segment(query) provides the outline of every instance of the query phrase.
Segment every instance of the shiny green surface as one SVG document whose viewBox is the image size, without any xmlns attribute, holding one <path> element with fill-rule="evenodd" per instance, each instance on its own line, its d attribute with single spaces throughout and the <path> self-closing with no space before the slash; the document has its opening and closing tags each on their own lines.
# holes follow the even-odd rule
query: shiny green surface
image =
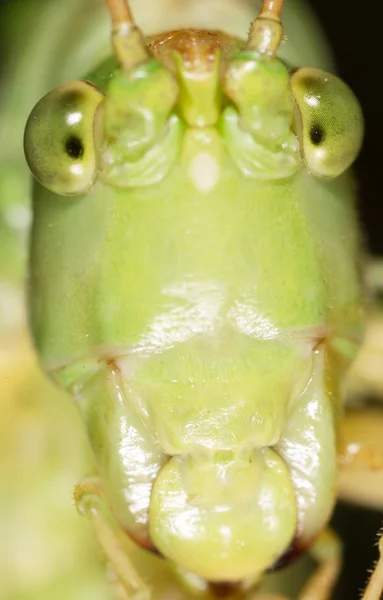
<svg viewBox="0 0 383 600">
<path fill-rule="evenodd" d="M 301 68 L 292 76 L 292 89 L 299 109 L 298 124 L 307 168 L 312 175 L 330 179 L 337 176 L 353 163 L 360 150 L 363 138 L 364 128 L 362 110 L 352 91 L 340 79 L 329 73 L 315 69 Z"/>
<path fill-rule="evenodd" d="M 78 449 L 74 443 L 74 440 L 78 440 L 81 436 L 78 429 L 79 425 L 77 420 L 77 426 L 72 425 L 76 422 L 77 417 L 72 408 L 69 411 L 69 400 L 65 397 L 64 409 L 59 401 L 55 403 L 52 395 L 52 408 L 54 405 L 54 410 L 51 415 L 49 410 L 44 410 L 44 418 L 39 409 L 40 399 L 43 395 L 42 391 L 37 391 L 33 396 L 32 410 L 37 415 L 35 420 L 31 419 L 29 431 L 32 439 L 35 440 L 34 436 L 40 427 L 42 439 L 46 440 L 46 447 L 44 446 L 41 455 L 37 455 L 36 466 L 36 471 L 40 467 L 39 476 L 36 477 L 36 482 L 40 481 L 39 477 L 43 480 L 45 476 L 45 461 L 47 456 L 52 456 L 52 449 L 59 441 L 58 436 L 54 436 L 54 441 L 50 437 L 50 432 L 56 432 L 57 428 L 62 432 L 63 440 L 70 440 L 69 444 L 72 448 L 75 456 L 73 468 L 73 473 L 71 470 L 72 467 L 67 467 L 70 472 L 67 479 L 68 483 L 66 484 L 65 491 L 57 484 L 57 487 L 53 477 L 52 494 L 56 498 L 56 502 L 64 502 L 65 507 L 63 507 L 65 518 L 68 518 L 68 527 L 65 527 L 65 540 L 70 542 L 66 547 L 66 551 L 71 555 L 73 562 L 79 551 L 78 559 L 76 557 L 76 565 L 68 559 L 68 565 L 64 570 L 62 566 L 66 564 L 64 557 L 59 560 L 53 560 L 52 556 L 56 554 L 44 549 L 53 548 L 60 545 L 59 542 L 62 536 L 61 531 L 52 526 L 49 530 L 49 536 L 41 538 L 40 531 L 40 527 L 38 527 L 38 532 L 35 537 L 29 533 L 29 539 L 34 540 L 38 539 L 41 540 L 42 548 L 38 555 L 41 556 L 40 571 L 30 559 L 38 554 L 28 550 L 27 554 L 22 554 L 18 543 L 17 548 L 14 554 L 11 553 L 3 563 L 5 568 L 4 571 L 7 571 L 7 579 L 5 579 L 7 587 L 7 592 L 10 598 L 15 597 L 15 598 L 22 597 L 28 598 L 33 597 L 32 594 L 39 598 L 43 598 L 45 593 L 48 598 L 53 594 L 55 598 L 60 596 L 57 594 L 62 594 L 62 597 L 67 596 L 71 597 L 75 592 L 77 598 L 79 593 L 79 589 L 83 590 L 84 598 L 88 597 L 88 594 L 95 598 L 96 593 L 102 594 L 99 596 L 103 598 L 104 589 L 100 577 L 103 569 L 99 570 L 99 563 L 90 550 L 88 555 L 87 546 L 83 545 L 81 534 L 77 529 L 78 527 L 85 526 L 75 512 L 70 500 L 70 496 L 72 485 L 77 481 L 79 476 L 87 470 L 88 458 L 80 458 L 83 454 L 87 455 L 87 450 L 82 447 L 80 440 Z M 95 12 L 89 10 L 89 6 L 85 6 L 85 3 L 77 4 L 73 3 L 73 14 L 68 8 L 66 3 L 64 15 L 64 7 L 60 8 L 58 4 L 53 10 L 54 3 L 50 2 L 51 7 L 47 13 L 51 19 L 49 28 L 42 25 L 44 18 L 40 12 L 39 19 L 39 23 L 41 30 L 36 31 L 35 41 L 31 48 L 31 53 L 33 48 L 36 58 L 35 66 L 42 69 L 37 73 L 30 71 L 30 59 L 27 52 L 25 52 L 25 60 L 20 62 L 20 70 L 17 75 L 15 70 L 13 73 L 16 81 L 16 74 L 19 78 L 19 81 L 25 83 L 26 80 L 30 81 L 29 89 L 31 90 L 31 97 L 29 97 L 18 94 L 11 95 L 11 91 L 17 89 L 17 85 L 9 87 L 9 90 L 6 94 L 10 104 L 4 103 L 4 110 L 2 114 L 6 115 L 1 124 L 4 124 L 5 129 L 3 130 L 7 136 L 7 140 L 12 141 L 16 139 L 14 167 L 14 171 L 10 170 L 5 171 L 10 174 L 10 183 L 6 189 L 6 193 L 1 193 L 1 199 L 7 207 L 5 200 L 9 204 L 16 204 L 21 202 L 20 206 L 26 206 L 26 194 L 22 200 L 19 192 L 12 196 L 17 189 L 16 182 L 26 188 L 27 183 L 25 171 L 19 171 L 19 166 L 21 159 L 21 131 L 23 124 L 21 121 L 21 114 L 26 116 L 35 101 L 52 86 L 66 79 L 79 76 L 88 71 L 94 63 L 93 60 L 98 63 L 98 58 L 103 56 L 101 50 L 98 55 L 94 50 L 94 45 L 88 43 L 85 28 L 85 24 L 91 30 L 98 34 L 98 30 L 95 26 L 99 13 Z M 105 240 L 105 236 L 102 235 L 97 238 L 97 233 L 100 233 L 100 229 L 105 232 L 105 222 L 112 228 L 108 231 L 118 238 L 123 234 L 122 227 L 118 225 L 118 217 L 122 218 L 122 220 L 126 219 L 126 210 L 131 210 L 136 211 L 137 218 L 142 214 L 138 206 L 138 197 L 135 201 L 135 195 L 133 191 L 131 195 L 132 207 L 129 209 L 122 207 L 122 194 L 113 195 L 111 206 L 107 207 L 103 202 L 104 197 L 99 190 L 94 193 L 96 194 L 84 202 L 81 208 L 79 202 L 76 209 L 74 204 L 69 204 L 67 220 L 62 222 L 68 225 L 68 235 L 67 258 L 65 258 L 63 248 L 60 249 L 56 256 L 59 260 L 69 260 L 70 268 L 72 271 L 73 266 L 81 270 L 81 264 L 81 259 L 85 260 L 89 260 L 89 254 L 86 253 L 91 251 L 91 245 L 96 251 L 96 256 L 100 256 L 101 247 Z M 125 322 L 122 319 L 120 327 L 117 321 L 110 318 L 109 313 L 110 306 L 106 305 L 102 306 L 100 293 L 103 285 L 115 282 L 115 288 L 116 294 L 118 284 L 117 280 L 121 273 L 117 264 L 116 264 L 112 275 L 108 274 L 108 281 L 102 277 L 100 279 L 100 285 L 98 290 L 96 290 L 96 306 L 99 311 L 97 319 L 102 324 L 91 322 L 89 331 L 93 337 L 92 343 L 97 345 L 99 339 L 103 344 L 105 332 L 107 333 L 107 338 L 114 342 L 115 333 L 120 329 L 122 335 L 121 339 L 124 346 L 126 342 L 126 331 L 124 331 Z M 70 319 L 72 326 L 71 332 L 65 332 L 64 328 L 58 333 L 66 335 L 62 339 L 73 337 L 74 343 L 72 339 L 73 346 L 69 345 L 65 347 L 60 348 L 60 352 L 65 351 L 60 356 L 59 362 L 61 362 L 62 357 L 66 358 L 68 356 L 77 358 L 78 354 L 82 355 L 83 351 L 89 347 L 88 343 L 82 338 L 82 334 L 84 334 L 83 325 L 77 321 L 73 321 L 73 317 L 77 309 L 79 305 L 76 305 L 76 310 L 72 312 L 66 308 L 68 316 L 70 313 Z M 12 501 L 18 508 L 11 511 L 8 507 L 9 503 L 8 498 L 6 505 L 7 509 L 4 513 L 4 518 L 9 519 L 7 528 L 12 530 L 11 535 L 8 535 L 7 540 L 13 536 L 16 540 L 15 531 L 16 528 L 13 528 L 12 523 L 22 522 L 22 516 L 25 512 L 26 507 L 24 502 L 25 492 L 23 492 L 23 483 L 24 477 L 22 468 L 19 468 L 20 479 L 20 483 L 15 490 L 13 494 L 15 498 L 20 498 L 20 500 Z M 155 272 L 152 282 L 146 281 L 148 273 L 153 275 L 153 267 L 149 256 L 145 256 L 145 248 L 143 247 L 144 251 L 135 258 L 136 266 L 133 266 L 135 277 L 139 275 L 140 261 L 145 261 L 145 264 L 149 266 L 149 271 L 143 276 L 138 279 L 142 283 L 144 291 L 153 291 L 154 297 L 156 296 L 156 274 Z M 48 513 L 52 508 L 52 502 L 47 507 L 39 495 L 41 488 L 44 493 L 44 486 L 37 486 L 36 497 L 31 505 L 31 518 L 34 524 L 36 523 L 45 522 Z M 84 229 L 81 229 L 80 222 L 73 221 L 77 210 L 79 211 L 78 216 L 84 215 L 86 219 L 86 212 L 84 212 L 92 206 L 97 207 L 95 214 L 99 216 L 100 220 L 94 222 L 95 228 L 90 230 L 86 228 L 84 222 Z M 150 229 L 147 233 L 150 237 L 152 243 L 152 234 L 154 233 L 155 240 L 160 237 L 159 230 L 159 225 L 161 224 L 167 227 L 170 213 L 170 205 L 169 210 L 165 210 L 163 215 L 159 213 L 158 207 L 152 214 L 153 221 L 158 217 L 160 222 L 154 226 L 154 230 Z M 12 252 L 14 248 L 16 253 L 20 253 L 20 258 L 18 258 L 18 274 L 16 278 L 19 283 L 23 269 L 22 252 L 19 251 L 23 246 L 23 241 L 25 235 L 22 231 L 21 235 L 15 242 L 13 236 L 11 242 Z M 67 464 L 66 446 L 64 442 L 61 451 L 54 455 L 57 459 L 57 465 L 55 462 L 52 467 L 52 473 L 59 469 L 61 464 Z M 154 310 L 146 301 L 141 308 L 137 299 L 136 309 L 133 304 L 132 310 L 136 310 L 138 314 L 142 313 L 142 318 L 147 318 L 148 310 Z M 47 43 L 46 31 L 49 29 L 52 37 L 50 41 L 56 45 L 62 50 L 55 53 L 46 51 L 47 46 L 44 45 Z M 338 191 L 329 193 L 326 191 L 322 193 L 317 192 L 320 199 L 320 203 L 325 204 L 332 201 L 329 198 L 338 197 Z M 3 263 L 9 271 L 10 275 L 6 274 L 6 277 L 3 277 L 4 271 L 2 262 L 2 275 L 3 280 L 7 281 L 14 276 L 14 269 L 7 260 Z M 177 179 L 180 185 L 184 185 L 187 168 L 178 168 Z M 73 242 L 74 238 L 69 236 L 75 234 L 69 230 L 73 227 L 80 239 L 84 233 L 82 240 L 83 244 L 82 248 L 76 246 Z M 10 446 L 5 444 L 5 451 L 13 459 L 9 458 L 9 468 L 13 472 L 16 464 L 11 460 L 15 461 L 15 455 L 10 453 Z M 28 377 L 28 368 L 22 355 L 21 354 L 17 369 L 22 370 Z M 322 217 L 322 212 L 320 206 L 312 207 L 313 217 L 318 222 Z M 107 21 L 103 21 L 102 27 L 105 32 L 104 41 L 104 47 L 106 53 L 108 44 L 107 33 L 109 25 Z M 205 206 L 202 212 L 207 220 L 213 217 L 218 213 L 211 211 Z M 223 211 L 219 215 L 223 224 L 229 222 L 225 219 L 231 218 L 232 213 Z M 242 16 L 242 12 L 240 17 L 238 23 L 242 22 L 244 25 L 242 29 L 244 32 L 247 27 L 249 20 L 249 16 Z M 320 64 L 316 57 L 311 59 L 308 51 L 304 60 L 310 65 L 312 59 L 314 64 Z M 74 43 L 68 43 L 69 38 L 68 35 L 69 31 L 73 31 L 74 39 L 80 40 L 80 44 Z M 2 256 L 9 256 L 9 252 L 3 241 L 0 248 Z M 50 207 L 50 210 L 56 210 L 58 215 L 65 211 L 62 204 L 58 204 L 55 208 Z M 169 251 L 166 247 L 158 246 L 158 250 L 162 253 L 158 256 L 167 256 Z M 343 217 L 344 214 L 344 205 L 336 200 L 335 204 Z M 327 221 L 323 216 L 323 223 L 324 229 L 329 228 L 332 223 L 331 218 Z M 180 227 L 180 232 L 176 234 L 176 240 L 179 235 L 179 245 L 182 246 L 181 237 L 183 225 L 181 218 Z M 148 201 L 155 204 L 156 200 L 156 196 L 148 192 Z M 214 264 L 214 253 L 212 253 L 211 260 L 211 267 L 215 269 L 219 266 L 219 261 Z M 158 273 L 157 284 L 163 285 L 162 281 L 165 273 Z M 238 221 L 245 221 L 247 214 L 245 209 L 240 215 Z M 225 170 L 229 163 L 226 156 L 221 165 L 222 170 Z M 22 422 L 22 418 L 15 409 L 14 414 L 15 421 Z M 204 10 L 200 10 L 201 18 L 198 14 L 196 19 L 194 15 L 192 20 L 205 19 L 205 15 L 202 14 Z M 190 152 L 186 151 L 186 162 L 189 167 L 191 165 L 187 162 L 192 159 Z M 184 250 L 184 254 L 181 262 L 187 259 L 187 255 L 190 250 L 186 247 Z M 13 129 L 7 129 L 12 122 L 11 118 L 11 114 L 15 114 Z M 161 193 L 165 199 L 169 193 L 165 186 Z M 153 361 L 153 376 L 157 376 L 158 373 L 156 369 L 155 361 Z M 142 374 L 146 382 L 150 381 L 150 372 L 148 379 L 148 374 L 144 372 Z M 80 324 L 80 335 L 77 336 L 75 323 Z M 51 272 L 53 276 L 58 270 L 58 262 Z M 136 336 L 139 337 L 140 327 L 140 321 L 138 321 Z M 9 402 L 17 404 L 17 401 L 12 394 Z M 48 262 L 52 259 L 52 251 L 46 255 Z M 299 231 L 305 230 L 307 223 L 298 227 Z M 243 202 L 244 206 L 248 205 L 250 200 L 245 198 Z M 58 203 L 66 203 L 67 199 L 57 199 Z M 73 525 L 73 537 L 67 533 Z M 211 204 L 213 209 L 215 204 L 218 208 L 218 195 L 217 200 Z M 35 83 L 36 87 L 40 86 L 36 94 L 33 92 Z M 349 242 L 352 248 L 355 241 L 352 237 Z M 184 200 L 180 194 L 181 208 L 182 202 L 187 200 L 187 194 Z M 68 418 L 60 417 L 68 410 Z M 115 257 L 117 263 L 119 259 L 116 245 L 116 252 Z M 266 207 L 266 215 L 270 214 L 269 218 L 273 218 L 270 212 Z M 27 109 L 22 108 L 21 102 L 28 105 Z M 99 7 L 100 3 L 93 2 L 93 7 Z M 266 305 L 270 297 L 265 296 L 264 301 Z M 30 490 L 28 480 L 24 489 Z M 291 261 L 295 260 L 294 253 L 292 249 Z M 48 200 L 46 199 L 42 201 L 42 208 Z M 61 523 L 67 523 L 63 518 L 59 518 Z M 337 232 L 335 230 L 333 238 L 329 238 L 335 240 Z M 271 275 L 271 281 L 275 282 L 275 276 Z M 25 409 L 21 404 L 20 410 L 24 413 Z M 50 312 L 53 308 L 52 305 L 48 302 Z M 58 64 L 61 60 L 62 64 L 59 70 Z M 101 221 L 103 217 L 107 217 L 104 223 Z M 333 243 L 336 249 L 336 241 L 330 243 L 330 245 Z M 160 305 L 156 304 L 155 309 L 156 311 Z M 17 539 L 22 539 L 22 536 L 17 535 Z M 27 556 L 23 563 L 22 556 Z M 19 565 L 20 562 L 21 566 L 15 566 L 12 570 L 12 565 Z M 62 241 L 60 243 L 57 236 L 57 243 L 59 246 Z M 18 294 L 17 284 L 14 288 Z M 300 205 L 297 212 L 303 209 Z M 307 222 L 310 223 L 310 217 L 307 217 Z M 32 372 L 35 373 L 35 366 L 33 366 Z M 20 131 L 20 136 L 16 135 L 17 131 Z M 294 198 L 294 190 L 292 190 L 292 198 Z M 351 314 L 351 322 L 355 319 Z M 141 233 L 138 229 L 135 235 Z M 44 29 L 44 36 L 40 31 Z M 76 252 L 77 254 L 77 260 L 78 264 L 76 264 Z M 341 265 L 339 262 L 339 270 L 341 270 Z M 55 394 L 53 390 L 48 393 Z M 219 269 L 224 269 L 223 264 Z M 297 17 L 291 17 L 292 21 Z M 234 29 L 234 27 L 230 22 L 230 26 Z M 39 56 L 38 52 L 38 48 L 41 52 Z M 79 59 L 83 56 L 83 62 Z M 192 146 L 194 146 L 194 140 L 192 140 Z M 9 156 L 12 156 L 12 152 L 9 152 Z M 160 206 L 164 209 L 164 203 Z M 53 223 L 58 222 L 54 218 Z M 322 263 L 326 265 L 326 259 Z M 106 265 L 107 271 L 110 265 Z M 79 312 L 79 318 L 83 314 Z M 29 579 L 27 573 L 31 573 Z M 31 445 L 35 446 L 34 440 Z M 33 579 L 34 585 L 30 584 Z M 85 301 L 84 297 L 80 303 Z M 18 379 L 17 375 L 13 381 Z M 16 425 L 14 425 L 14 429 L 16 432 Z M 91 541 L 89 546 L 93 547 Z M 293 44 L 296 44 L 295 37 Z M 339 196 L 342 193 L 339 189 Z M 302 214 L 306 214 L 304 209 Z M 146 219 L 150 216 L 146 214 Z M 241 227 L 240 222 L 237 227 Z M 212 245 L 215 240 L 211 240 Z M 122 343 L 118 339 L 118 344 Z M 7 423 L 12 423 L 10 419 Z M 12 437 L 17 435 L 12 433 Z M 42 516 L 37 518 L 37 514 Z M 48 560 L 48 555 L 52 559 Z M 76 567 L 81 564 L 81 568 Z M 349 219 L 353 220 L 352 215 Z M 77 344 L 80 340 L 80 346 Z M 53 513 L 50 513 L 53 519 Z M 200 206 L 195 209 L 202 208 Z M 28 215 L 28 211 L 24 214 Z M 345 222 L 345 230 L 347 224 Z M 201 249 L 201 257 L 202 255 L 202 247 Z M 56 311 L 56 319 L 58 312 Z M 238 16 L 241 14 L 238 11 Z M 84 18 L 81 18 L 81 13 Z M 233 22 L 233 19 L 228 20 Z M 295 62 L 292 57 L 292 62 Z M 6 182 L 6 179 L 1 180 Z M 10 230 L 7 227 L 7 232 Z M 240 278 L 240 273 L 237 277 Z M 89 332 L 86 329 L 85 333 Z M 55 361 L 58 356 L 55 356 Z M 35 375 L 30 376 L 35 378 Z M 49 420 L 49 423 L 44 419 Z M 17 559 L 17 556 L 22 557 Z M 38 572 L 41 575 L 37 576 Z M 75 60 L 72 58 L 76 56 Z M 34 97 L 32 99 L 32 92 Z M 49 242 L 51 244 L 52 238 Z M 12 302 L 7 305 L 10 306 Z M 85 567 L 86 564 L 90 566 Z M 8 165 L 5 167 L 8 169 Z M 12 177 L 12 171 L 14 174 Z M 24 173 L 22 177 L 21 173 Z M 156 237 L 156 231 L 158 232 Z M 7 315 L 9 314 L 7 309 Z M 95 590 L 97 587 L 97 593 Z M 82 274 L 85 272 L 81 271 Z M 145 322 L 142 320 L 141 323 Z M 32 508 L 34 505 L 35 509 Z M 305 185 L 303 181 L 303 186 Z M 294 204 L 296 203 L 292 200 Z M 99 245 L 97 249 L 97 244 Z M 83 553 L 85 548 L 85 553 Z"/>
<path fill-rule="evenodd" d="M 29 297 L 33 338 L 47 372 L 73 394 L 82 412 L 96 457 L 101 487 L 122 530 L 147 547 L 154 547 L 175 565 L 209 582 L 257 580 L 295 545 L 309 547 L 328 521 L 335 500 L 337 427 L 342 404 L 341 385 L 351 352 L 345 348 L 352 340 L 355 354 L 363 324 L 363 293 L 359 267 L 361 245 L 352 189 L 345 172 L 353 156 L 347 156 L 349 139 L 364 132 L 361 122 L 357 134 L 354 120 L 361 110 L 341 81 L 317 70 L 314 77 L 291 75 L 282 61 L 253 47 L 240 50 L 223 37 L 189 31 L 153 40 L 154 59 L 139 45 L 117 55 L 122 66 L 111 72 L 104 99 L 92 92 L 74 114 L 53 93 L 36 106 L 26 127 L 26 147 L 33 173 L 50 189 L 69 193 L 73 183 L 63 180 L 61 169 L 87 173 L 90 153 L 100 172 L 88 192 L 68 200 L 36 185 L 33 201 Z M 299 148 L 294 112 L 298 106 L 303 132 L 313 130 L 313 116 L 301 100 L 302 88 L 315 99 L 325 117 L 319 124 L 332 153 L 335 180 L 325 184 L 308 172 L 300 154 L 307 155 L 304 135 Z M 50 143 L 43 142 L 52 122 L 60 124 Z M 326 93 L 317 94 L 320 77 Z M 72 153 L 73 139 L 81 152 Z M 106 386 L 94 385 L 99 376 Z M 311 168 L 314 155 L 306 157 Z"/>
</svg>

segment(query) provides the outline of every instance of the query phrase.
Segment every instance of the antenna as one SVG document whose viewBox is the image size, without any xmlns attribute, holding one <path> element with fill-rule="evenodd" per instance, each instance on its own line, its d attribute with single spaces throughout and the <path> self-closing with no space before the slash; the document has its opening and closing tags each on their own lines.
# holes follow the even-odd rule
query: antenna
<svg viewBox="0 0 383 600">
<path fill-rule="evenodd" d="M 264 18 L 274 20 L 280 22 L 280 18 L 284 1 L 285 0 L 264 0 L 259 17 L 260 18 Z"/>
<path fill-rule="evenodd" d="M 107 6 L 111 16 L 113 28 L 112 31 L 112 41 L 115 55 L 119 63 L 123 70 L 128 71 L 147 60 L 149 56 L 142 33 L 135 23 L 127 0 L 104 0 Z"/>
<path fill-rule="evenodd" d="M 247 50 L 254 50 L 272 56 L 276 54 L 283 36 L 283 30 L 280 18 L 284 0 L 263 0 L 262 8 L 258 17 L 251 25 L 247 46 Z"/>
</svg>

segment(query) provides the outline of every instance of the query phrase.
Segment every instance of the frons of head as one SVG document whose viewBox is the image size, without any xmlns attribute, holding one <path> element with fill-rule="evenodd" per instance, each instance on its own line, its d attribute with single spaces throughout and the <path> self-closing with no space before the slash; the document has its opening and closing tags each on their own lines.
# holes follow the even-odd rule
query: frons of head
<svg viewBox="0 0 383 600">
<path fill-rule="evenodd" d="M 149 59 L 151 55 L 147 47 L 142 33 L 135 23 L 127 0 L 105 0 L 111 16 L 113 28 L 112 36 L 114 52 L 121 68 L 128 71 Z M 283 33 L 280 17 L 284 0 L 264 0 L 259 16 L 252 22 L 246 47 L 247 49 L 271 56 L 275 55 L 282 39 Z"/>
</svg>

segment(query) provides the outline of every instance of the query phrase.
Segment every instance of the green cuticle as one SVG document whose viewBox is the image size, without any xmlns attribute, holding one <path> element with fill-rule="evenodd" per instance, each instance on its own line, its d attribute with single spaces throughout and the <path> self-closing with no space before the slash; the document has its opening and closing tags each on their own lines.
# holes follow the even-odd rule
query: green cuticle
<svg viewBox="0 0 383 600">
<path fill-rule="evenodd" d="M 222 93 L 220 87 L 221 54 L 218 50 L 215 54 L 213 64 L 200 70 L 194 69 L 188 69 L 181 55 L 177 52 L 173 53 L 180 88 L 180 92 L 178 104 L 179 111 L 183 119 L 192 127 L 207 127 L 215 125 L 219 118 L 221 107 L 221 99 Z"/>
<path fill-rule="evenodd" d="M 105 103 L 105 123 L 106 137 L 110 141 L 104 155 L 103 163 L 109 168 L 124 168 L 124 163 L 131 163 L 139 160 L 160 140 L 163 135 L 178 97 L 178 87 L 173 75 L 157 61 L 153 60 L 136 68 L 130 73 L 120 70 L 109 84 L 107 99 Z"/>
</svg>

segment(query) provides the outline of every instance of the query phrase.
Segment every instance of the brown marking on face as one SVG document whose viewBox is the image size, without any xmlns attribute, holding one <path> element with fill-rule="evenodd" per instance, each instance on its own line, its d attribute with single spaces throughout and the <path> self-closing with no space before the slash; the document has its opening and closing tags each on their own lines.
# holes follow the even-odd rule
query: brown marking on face
<svg viewBox="0 0 383 600">
<path fill-rule="evenodd" d="M 113 372 L 115 372 L 120 373 L 120 369 L 118 365 L 116 363 L 114 358 L 109 357 L 105 359 L 105 362 L 108 368 L 109 366 Z"/>
<path fill-rule="evenodd" d="M 125 526 L 123 529 L 126 535 L 139 547 L 147 551 L 148 551 L 157 556 L 163 558 L 163 556 L 159 550 L 156 547 L 148 535 L 144 536 L 139 536 L 134 534 L 134 532 L 129 531 Z"/>
<path fill-rule="evenodd" d="M 168 68 L 173 71 L 175 70 L 174 53 L 175 52 L 181 55 L 186 69 L 195 72 L 202 72 L 209 71 L 214 64 L 219 49 L 224 64 L 241 48 L 241 42 L 235 38 L 219 31 L 212 31 L 189 29 L 185 29 L 152 36 L 148 38 L 148 48 L 154 57 L 161 62 Z"/>
<path fill-rule="evenodd" d="M 225 598 L 232 595 L 234 593 L 241 587 L 241 582 L 209 582 L 209 590 L 214 597 L 219 598 Z"/>
<path fill-rule="evenodd" d="M 303 545 L 297 536 L 292 541 L 290 545 L 283 555 L 276 561 L 268 571 L 268 572 L 272 572 L 288 566 L 301 556 L 301 555 L 307 551 L 311 544 Z"/>
</svg>

